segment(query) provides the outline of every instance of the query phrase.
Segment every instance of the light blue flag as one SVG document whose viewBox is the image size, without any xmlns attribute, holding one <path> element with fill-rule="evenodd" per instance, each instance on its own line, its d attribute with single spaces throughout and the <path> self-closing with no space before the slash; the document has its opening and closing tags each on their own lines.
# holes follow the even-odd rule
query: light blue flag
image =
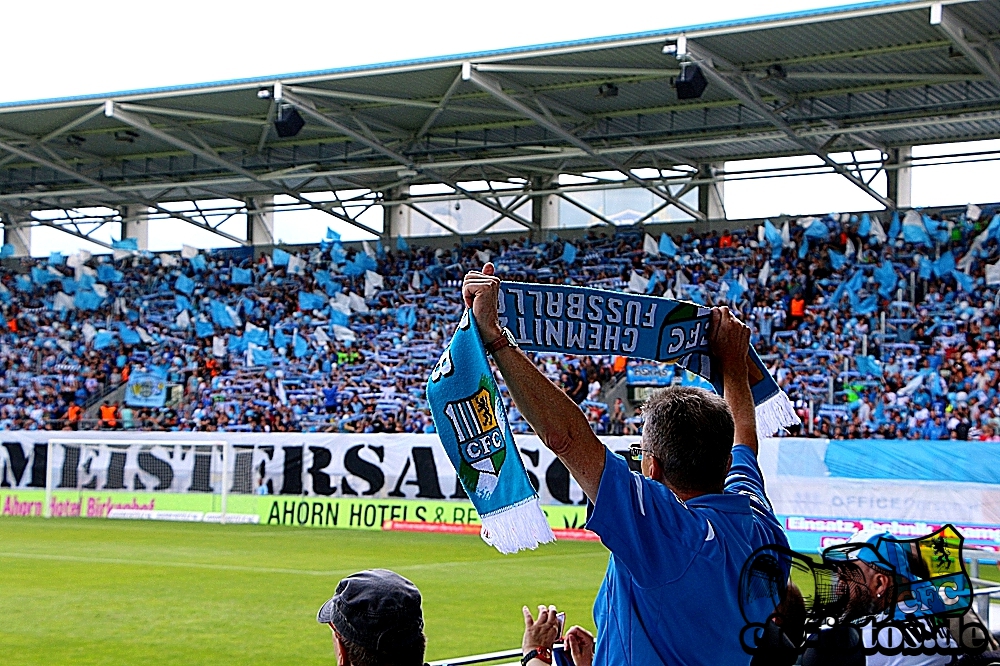
<svg viewBox="0 0 1000 666">
<path fill-rule="evenodd" d="M 804 260 L 808 254 L 809 249 L 809 245 L 807 237 L 803 236 L 803 237 L 799 246 L 797 255 L 800 260 Z"/>
<path fill-rule="evenodd" d="M 925 280 L 931 279 L 934 265 L 934 262 L 927 257 L 921 255 L 918 271 L 918 278 Z"/>
<path fill-rule="evenodd" d="M 129 250 L 138 251 L 138 243 L 136 238 L 124 238 L 120 240 L 112 240 L 112 248 L 115 249 Z"/>
<path fill-rule="evenodd" d="M 416 323 L 416 306 L 404 306 L 396 309 L 396 313 L 397 325 L 406 328 L 412 328 Z"/>
<path fill-rule="evenodd" d="M 815 218 L 810 225 L 804 230 L 804 237 L 807 238 L 819 241 L 825 241 L 829 236 L 829 229 L 823 221 Z"/>
<path fill-rule="evenodd" d="M 296 330 L 293 335 L 293 353 L 296 358 L 301 358 L 307 355 L 309 350 L 308 348 L 308 344 Z"/>
<path fill-rule="evenodd" d="M 62 290 L 68 294 L 74 294 L 77 289 L 77 282 L 70 278 L 63 278 L 61 281 Z"/>
<path fill-rule="evenodd" d="M 130 377 L 126 386 L 125 397 L 125 404 L 134 407 L 149 407 L 158 408 L 164 406 L 167 398 L 167 384 L 164 378 L 155 373 L 147 372 L 134 372 Z"/>
<path fill-rule="evenodd" d="M 213 298 L 210 302 L 210 312 L 213 322 L 218 326 L 225 328 L 235 328 L 235 323 L 230 314 L 223 303 Z"/>
<path fill-rule="evenodd" d="M 187 297 L 182 295 L 175 295 L 175 308 L 179 314 L 181 312 L 184 310 L 192 310 L 192 306 L 191 303 Z"/>
<path fill-rule="evenodd" d="M 902 235 L 905 242 L 916 244 L 927 247 L 931 246 L 931 240 L 923 223 L 918 217 L 916 220 L 902 225 Z"/>
<path fill-rule="evenodd" d="M 124 280 L 124 273 L 115 269 L 114 267 L 108 264 L 102 264 L 98 266 L 97 273 L 97 277 L 101 282 L 108 283 L 120 282 Z"/>
<path fill-rule="evenodd" d="M 190 258 L 189 261 L 193 269 L 200 272 L 206 270 L 207 266 L 206 260 L 204 256 L 200 254 Z"/>
<path fill-rule="evenodd" d="M 114 336 L 112 333 L 105 331 L 101 331 L 96 333 L 93 339 L 93 349 L 100 350 L 109 347 L 114 344 Z"/>
<path fill-rule="evenodd" d="M 272 262 L 274 266 L 287 266 L 291 255 L 287 252 L 279 248 L 274 248 L 272 255 Z"/>
<path fill-rule="evenodd" d="M 934 219 L 923 213 L 922 220 L 925 228 L 933 241 L 939 244 L 944 244 L 949 241 L 950 233 L 946 222 Z"/>
<path fill-rule="evenodd" d="M 31 281 L 36 284 L 44 286 L 50 282 L 57 280 L 58 278 L 51 273 L 46 269 L 36 266 L 31 268 Z"/>
<path fill-rule="evenodd" d="M 739 281 L 734 279 L 730 279 L 725 281 L 729 288 L 727 294 L 727 300 L 730 302 L 738 302 L 746 291 Z"/>
<path fill-rule="evenodd" d="M 856 292 L 851 292 L 852 297 L 852 310 L 856 315 L 863 316 L 871 315 L 877 311 L 878 307 L 878 297 L 873 294 L 868 296 L 862 301 L 856 296 Z"/>
<path fill-rule="evenodd" d="M 838 271 L 842 269 L 846 263 L 846 259 L 845 255 L 832 249 L 828 249 L 828 252 L 831 263 L 834 270 Z"/>
<path fill-rule="evenodd" d="M 191 295 L 193 293 L 195 286 L 195 281 L 181 273 L 175 282 L 174 286 L 175 290 L 179 291 L 187 295 Z"/>
<path fill-rule="evenodd" d="M 855 355 L 855 362 L 857 370 L 861 375 L 879 377 L 883 377 L 883 369 L 880 362 L 870 355 L 866 356 L 860 355 Z"/>
<path fill-rule="evenodd" d="M 78 288 L 83 289 L 88 289 L 93 287 L 96 282 L 96 278 L 91 275 L 84 274 L 79 277 L 81 278 L 77 281 L 78 283 Z"/>
<path fill-rule="evenodd" d="M 775 259 L 780 256 L 783 244 L 781 233 L 773 224 L 770 220 L 765 220 L 764 224 L 765 234 L 765 239 L 772 250 L 772 258 Z"/>
<path fill-rule="evenodd" d="M 231 282 L 235 285 L 252 285 L 252 270 L 235 267 L 231 271 Z"/>
<path fill-rule="evenodd" d="M 666 256 L 673 257 L 678 253 L 678 248 L 672 238 L 667 233 L 661 233 L 658 248 L 661 254 Z"/>
<path fill-rule="evenodd" d="M 339 242 L 334 242 L 334 243 L 330 250 L 331 261 L 336 265 L 340 265 L 346 261 L 346 253 Z"/>
<path fill-rule="evenodd" d="M 251 343 L 261 347 L 268 347 L 270 340 L 267 331 L 261 328 L 255 328 L 245 331 L 244 336 L 245 340 L 249 343 Z"/>
<path fill-rule="evenodd" d="M 78 290 L 74 299 L 74 304 L 78 309 L 85 310 L 96 310 L 101 304 L 103 299 L 94 292 L 90 290 Z"/>
<path fill-rule="evenodd" d="M 340 311 L 332 308 L 330 315 L 330 320 L 331 324 L 343 326 L 349 326 L 349 316 Z"/>
<path fill-rule="evenodd" d="M 898 211 L 894 211 L 891 220 L 889 229 L 887 235 L 888 240 L 894 240 L 899 236 L 901 229 L 900 219 Z"/>
<path fill-rule="evenodd" d="M 60 266 L 65 264 L 66 258 L 62 253 L 58 252 L 52 252 L 49 257 L 48 262 L 49 266 Z"/>
<path fill-rule="evenodd" d="M 4 258 L 13 257 L 15 253 L 15 249 L 13 245 L 8 243 L 4 243 L 0 248 L 0 258 Z"/>
<path fill-rule="evenodd" d="M 565 242 L 561 260 L 567 264 L 570 265 L 574 263 L 577 257 L 577 249 L 573 244 L 567 241 Z"/>
<path fill-rule="evenodd" d="M 274 329 L 273 341 L 275 348 L 280 349 L 285 347 L 289 344 L 289 340 L 287 336 L 283 333 L 281 329 Z"/>
<path fill-rule="evenodd" d="M 863 238 L 867 238 L 871 231 L 871 219 L 868 213 L 862 214 L 859 226 L 858 231 L 859 236 Z"/>
<path fill-rule="evenodd" d="M 405 252 L 409 250 L 409 246 L 406 240 L 403 236 L 397 236 L 396 241 L 396 249 L 401 252 Z"/>
<path fill-rule="evenodd" d="M 874 270 L 874 277 L 879 286 L 878 291 L 883 298 L 891 298 L 898 282 L 898 276 L 890 261 L 884 259 L 882 264 Z"/>
<path fill-rule="evenodd" d="M 34 289 L 34 284 L 28 275 L 16 275 L 14 283 L 15 289 L 20 292 L 31 293 Z"/>
<path fill-rule="evenodd" d="M 963 292 L 970 293 L 974 291 L 974 279 L 970 276 L 958 270 L 952 270 L 951 273 L 955 279 L 959 287 Z"/>
<path fill-rule="evenodd" d="M 470 313 L 466 310 L 449 345 L 431 373 L 427 389 L 427 396 L 436 428 L 444 448 L 468 496 L 472 501 L 481 519 L 483 540 L 503 553 L 514 553 L 555 539 L 520 457 L 510 429 L 499 390 L 489 365 L 480 335 Z"/>
<path fill-rule="evenodd" d="M 227 343 L 228 352 L 236 354 L 245 352 L 247 348 L 247 341 L 241 336 L 230 333 Z"/>
<path fill-rule="evenodd" d="M 298 301 L 299 309 L 303 311 L 320 310 L 327 306 L 326 299 L 318 295 L 304 291 L 298 291 Z"/>
<path fill-rule="evenodd" d="M 1000 241 L 1000 213 L 996 213 L 993 217 L 985 230 L 987 239 L 991 239 Z"/>
<path fill-rule="evenodd" d="M 201 338 L 208 337 L 214 335 L 214 328 L 210 322 L 204 321 L 200 318 L 194 320 L 195 326 L 195 331 L 196 337 Z"/>
<path fill-rule="evenodd" d="M 326 231 L 326 240 L 334 242 L 338 242 L 341 240 L 341 236 L 339 233 L 328 227 Z"/>
<path fill-rule="evenodd" d="M 137 345 L 141 343 L 141 339 L 138 333 L 132 329 L 120 323 L 118 326 L 118 334 L 120 339 L 123 344 L 132 345 Z"/>
<path fill-rule="evenodd" d="M 385 249 L 380 238 L 376 242 L 376 256 L 380 258 L 380 259 L 384 259 L 386 255 Z"/>
<path fill-rule="evenodd" d="M 957 267 L 952 252 L 949 250 L 941 255 L 933 264 L 932 267 L 934 274 L 938 277 L 943 277 L 949 274 Z"/>
<path fill-rule="evenodd" d="M 272 364 L 273 356 L 272 351 L 269 349 L 255 348 L 252 349 L 252 357 L 255 365 L 264 365 L 268 366 Z"/>
</svg>

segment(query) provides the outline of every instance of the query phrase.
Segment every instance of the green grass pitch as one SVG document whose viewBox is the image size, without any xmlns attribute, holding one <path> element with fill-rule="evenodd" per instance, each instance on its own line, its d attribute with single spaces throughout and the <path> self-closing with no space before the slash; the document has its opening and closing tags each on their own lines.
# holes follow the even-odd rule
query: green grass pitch
<svg viewBox="0 0 1000 666">
<path fill-rule="evenodd" d="M 4 665 L 179 664 L 334 664 L 329 629 L 315 623 L 315 613 L 344 575 L 366 568 L 388 567 L 413 580 L 423 593 L 429 660 L 519 647 L 523 628 L 520 606 L 554 603 L 567 612 L 567 622 L 593 629 L 592 604 L 608 560 L 607 550 L 595 542 L 560 542 L 513 556 L 502 556 L 474 536 L 305 529 L 280 527 L 4 517 L 0 521 L 0 660 Z"/>
</svg>

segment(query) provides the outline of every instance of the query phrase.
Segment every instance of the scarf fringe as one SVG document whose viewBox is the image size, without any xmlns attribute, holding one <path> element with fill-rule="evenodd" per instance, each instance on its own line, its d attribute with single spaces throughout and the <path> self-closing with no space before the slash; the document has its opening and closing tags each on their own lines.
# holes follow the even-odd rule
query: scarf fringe
<svg viewBox="0 0 1000 666">
<path fill-rule="evenodd" d="M 758 438 L 770 437 L 789 426 L 800 424 L 801 422 L 785 392 L 780 389 L 777 393 L 755 407 L 756 423 Z"/>
<path fill-rule="evenodd" d="M 482 526 L 481 537 L 486 543 L 494 547 L 502 554 L 512 554 L 525 549 L 535 549 L 538 545 L 555 541 L 555 537 L 546 517 L 539 504 L 538 497 L 536 496 L 481 517 Z"/>
</svg>

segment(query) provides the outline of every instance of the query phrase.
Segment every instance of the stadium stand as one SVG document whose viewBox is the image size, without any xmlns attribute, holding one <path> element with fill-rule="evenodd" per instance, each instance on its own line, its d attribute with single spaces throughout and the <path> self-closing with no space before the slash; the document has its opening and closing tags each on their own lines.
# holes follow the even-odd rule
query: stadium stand
<svg viewBox="0 0 1000 666">
<path fill-rule="evenodd" d="M 875 217 L 834 215 L 745 230 L 680 234 L 651 245 L 640 230 L 590 231 L 581 239 L 532 244 L 528 239 L 471 242 L 448 249 L 369 246 L 347 249 L 332 232 L 320 245 L 253 255 L 248 251 L 182 252 L 182 256 L 117 250 L 118 258 L 82 254 L 9 262 L 2 275 L 6 327 L 3 333 L 0 426 L 6 429 L 120 428 L 146 430 L 432 432 L 423 385 L 460 313 L 458 285 L 464 272 L 493 259 L 502 277 L 525 281 L 566 282 L 681 296 L 705 304 L 731 303 L 755 324 L 753 341 L 801 413 L 812 435 L 842 437 L 1000 440 L 1000 376 L 995 347 L 997 308 L 985 287 L 987 264 L 997 262 L 1000 216 L 970 207 L 968 212 L 937 219 L 914 212 L 885 221 L 888 233 Z M 587 411 L 597 432 L 632 432 L 638 428 L 632 407 L 599 402 L 602 390 L 622 368 L 609 357 L 560 358 L 539 356 L 536 361 Z M 164 407 L 133 408 L 123 403 L 124 385 L 134 372 L 157 375 L 173 390 Z M 516 431 L 529 428 L 514 408 L 510 415 Z"/>
</svg>

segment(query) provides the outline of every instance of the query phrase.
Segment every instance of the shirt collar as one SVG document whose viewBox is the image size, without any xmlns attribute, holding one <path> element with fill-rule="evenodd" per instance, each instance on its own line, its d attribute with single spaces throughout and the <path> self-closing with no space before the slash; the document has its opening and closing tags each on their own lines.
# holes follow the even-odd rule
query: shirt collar
<svg viewBox="0 0 1000 666">
<path fill-rule="evenodd" d="M 686 506 L 691 507 L 704 507 L 727 513 L 732 513 L 749 514 L 751 510 L 749 498 L 747 496 L 737 493 L 710 493 L 690 499 L 685 502 Z"/>
</svg>

